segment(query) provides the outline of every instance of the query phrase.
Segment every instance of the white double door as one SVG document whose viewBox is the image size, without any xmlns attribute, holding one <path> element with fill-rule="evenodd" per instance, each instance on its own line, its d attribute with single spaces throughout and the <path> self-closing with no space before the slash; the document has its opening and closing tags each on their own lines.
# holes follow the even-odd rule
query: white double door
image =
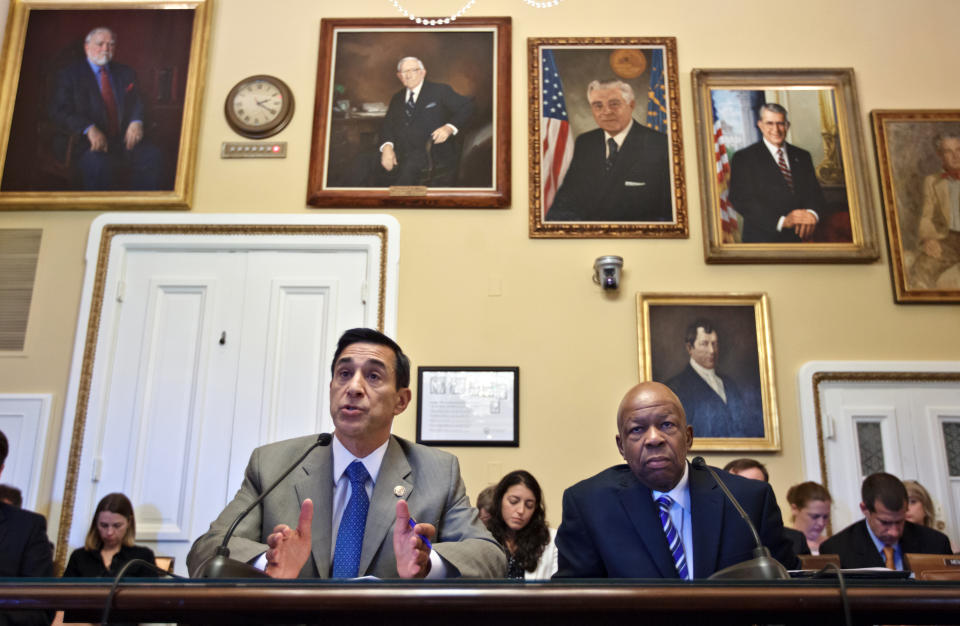
<svg viewBox="0 0 960 626">
<path fill-rule="evenodd" d="M 843 380 L 823 382 L 821 386 L 822 428 L 828 483 L 834 503 L 832 525 L 834 533 L 862 518 L 859 508 L 861 483 L 866 476 L 876 471 L 884 471 L 905 479 L 915 479 L 929 491 L 937 506 L 937 518 L 947 523 L 944 530 L 955 542 L 960 536 L 960 381 L 883 380 L 883 374 L 872 380 Z"/>
<path fill-rule="evenodd" d="M 89 415 L 70 539 L 72 548 L 81 544 L 96 504 L 107 492 L 125 492 L 135 505 L 138 542 L 152 546 L 157 554 L 175 556 L 177 573 L 186 573 L 185 558 L 193 539 L 203 533 L 240 486 L 250 453 L 257 445 L 284 438 L 331 430 L 328 403 L 329 366 L 338 336 L 346 328 L 364 325 L 368 254 L 362 250 L 308 251 L 187 251 L 129 250 L 118 280 L 104 298 L 105 318 L 114 318 L 112 345 L 98 365 L 108 368 L 102 398 L 92 398 L 90 406 L 99 408 L 99 414 Z"/>
</svg>

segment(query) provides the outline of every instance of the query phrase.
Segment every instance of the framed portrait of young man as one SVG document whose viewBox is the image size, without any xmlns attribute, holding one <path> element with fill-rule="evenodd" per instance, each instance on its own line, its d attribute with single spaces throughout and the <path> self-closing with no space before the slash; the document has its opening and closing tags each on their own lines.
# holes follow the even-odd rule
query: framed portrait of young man
<svg viewBox="0 0 960 626">
<path fill-rule="evenodd" d="M 882 191 L 895 299 L 901 303 L 960 303 L 960 110 L 878 110 L 871 113 Z"/>
<path fill-rule="evenodd" d="M 201 99 L 210 26 L 211 0 L 151 1 L 100 0 L 86 3 L 27 0 L 11 0 L 8 18 L 0 92 L 0 172 L 0 209 L 101 209 L 113 207 L 130 209 L 189 208 L 192 200 Z"/>
<path fill-rule="evenodd" d="M 692 73 L 698 146 L 705 257 L 709 263 L 737 263 L 872 262 L 879 257 L 866 157 L 859 119 L 859 107 L 852 69 L 786 69 L 782 70 L 694 69 Z"/>
<path fill-rule="evenodd" d="M 780 449 L 779 420 L 775 388 L 767 294 L 641 294 L 637 295 L 639 362 L 640 379 L 661 382 L 671 388 L 680 400 L 694 435 L 692 450 L 735 451 L 764 451 Z"/>
<path fill-rule="evenodd" d="M 451 23 L 431 26 L 418 24 L 402 18 L 322 19 L 307 201 L 309 206 L 465 208 L 501 208 L 510 204 L 510 55 L 511 21 L 509 17 L 461 18 Z"/>
<path fill-rule="evenodd" d="M 688 229 L 677 73 L 676 39 L 672 37 L 588 37 L 580 38 L 528 38 L 528 57 L 530 102 L 529 115 L 530 203 L 529 233 L 532 238 L 611 237 L 686 238 Z"/>
</svg>

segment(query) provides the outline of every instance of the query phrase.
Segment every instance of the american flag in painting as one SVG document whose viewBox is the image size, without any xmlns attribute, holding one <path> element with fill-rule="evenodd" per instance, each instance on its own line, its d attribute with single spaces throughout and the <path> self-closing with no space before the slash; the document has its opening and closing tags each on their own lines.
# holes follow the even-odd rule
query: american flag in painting
<svg viewBox="0 0 960 626">
<path fill-rule="evenodd" d="M 649 54 L 650 60 L 650 80 L 648 93 L 647 126 L 655 130 L 665 133 L 667 132 L 667 116 L 663 67 L 663 50 L 650 50 Z"/>
<path fill-rule="evenodd" d="M 720 208 L 720 219 L 724 243 L 732 243 L 739 226 L 736 214 L 729 200 L 729 193 L 728 189 L 730 176 L 730 167 L 723 137 L 722 125 L 717 113 L 716 107 L 711 98 L 712 111 L 714 122 L 714 135 L 715 161 Z"/>
<path fill-rule="evenodd" d="M 541 175 L 543 183 L 543 207 L 545 216 L 552 203 L 572 159 L 573 147 L 561 79 L 558 73 L 552 51 L 543 49 L 541 73 L 542 78 L 541 159 Z"/>
</svg>

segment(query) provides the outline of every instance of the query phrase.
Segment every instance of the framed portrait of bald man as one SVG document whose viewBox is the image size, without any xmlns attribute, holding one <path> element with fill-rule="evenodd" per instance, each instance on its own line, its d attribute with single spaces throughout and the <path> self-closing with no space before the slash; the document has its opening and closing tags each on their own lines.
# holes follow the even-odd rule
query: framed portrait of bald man
<svg viewBox="0 0 960 626">
<path fill-rule="evenodd" d="M 688 230 L 677 72 L 676 38 L 670 37 L 585 37 L 577 38 L 528 38 L 530 199 L 529 236 L 533 238 L 614 237 L 686 238 Z"/>
<path fill-rule="evenodd" d="M 960 302 L 960 110 L 880 110 L 871 112 L 887 231 L 895 299 L 900 303 L 921 303 Z"/>
<path fill-rule="evenodd" d="M 309 206 L 460 208 L 500 208 L 510 205 L 510 58 L 511 18 L 507 17 L 417 21 L 402 18 L 322 19 L 307 199 Z"/>
<path fill-rule="evenodd" d="M 11 0 L 8 16 L 0 94 L 0 191 L 0 209 L 132 209 L 189 208 L 192 201 L 202 91 L 210 26 L 211 0 L 147 1 L 100 0 L 87 3 L 28 0 Z"/>
<path fill-rule="evenodd" d="M 865 148 L 859 121 L 859 107 L 852 69 L 719 70 L 694 68 L 692 75 L 696 119 L 705 258 L 708 263 L 740 263 L 873 262 L 879 256 Z"/>
<path fill-rule="evenodd" d="M 639 293 L 637 297 L 640 381 L 651 380 L 666 384 L 678 396 L 684 409 L 688 423 L 694 430 L 693 450 L 738 451 L 767 451 L 780 449 L 779 419 L 775 387 L 767 294 L 689 294 Z"/>
</svg>

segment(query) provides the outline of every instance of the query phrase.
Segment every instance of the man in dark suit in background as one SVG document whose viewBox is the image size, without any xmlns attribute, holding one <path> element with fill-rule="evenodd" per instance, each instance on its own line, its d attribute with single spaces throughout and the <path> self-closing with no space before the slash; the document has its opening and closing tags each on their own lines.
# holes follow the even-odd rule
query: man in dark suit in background
<svg viewBox="0 0 960 626">
<path fill-rule="evenodd" d="M 816 176 L 810 153 L 785 141 L 790 125 L 785 108 L 774 102 L 760 106 L 757 125 L 762 135 L 762 140 L 735 153 L 732 160 L 729 198 L 734 208 L 743 218 L 741 241 L 745 243 L 785 243 L 806 241 L 811 238 L 825 205 L 823 193 Z"/>
<path fill-rule="evenodd" d="M 46 533 L 46 519 L 37 513 L 30 512 L 0 501 L 0 578 L 31 577 L 53 577 L 52 548 Z M 42 611 L 18 611 L 8 613 L 0 612 L 0 624 L 49 624 L 51 617 Z M 4 433 L 0 430 L 0 474 L 9 452 L 9 443 Z"/>
<path fill-rule="evenodd" d="M 95 191 L 108 190 L 157 190 L 162 176 L 162 158 L 158 148 L 144 140 L 144 108 L 133 68 L 113 61 L 117 38 L 109 28 L 99 27 L 89 32 L 84 43 L 85 59 L 67 66 L 58 74 L 55 92 L 49 108 L 50 119 L 64 132 L 83 136 L 83 147 L 77 160 L 83 189 Z M 61 137 L 53 147 L 55 152 L 62 157 L 66 150 L 66 140 Z"/>
<path fill-rule="evenodd" d="M 729 377 L 716 372 L 716 367 L 719 356 L 718 334 L 715 326 L 708 319 L 697 319 L 687 327 L 685 334 L 685 346 L 690 358 L 685 368 L 666 383 L 680 399 L 686 411 L 688 421 L 699 437 L 763 437 L 763 416 L 747 403 L 735 382 Z"/>
<path fill-rule="evenodd" d="M 938 554 L 952 554 L 949 538 L 939 531 L 906 521 L 908 495 L 905 487 L 897 477 L 887 473 L 880 472 L 869 475 L 862 484 L 860 509 L 866 518 L 851 525 L 823 542 L 820 547 L 820 554 L 839 554 L 842 568 L 886 567 L 903 571 L 903 555 L 909 553 Z"/>
<path fill-rule="evenodd" d="M 382 127 L 380 141 L 381 164 L 386 185 L 425 185 L 435 187 L 450 187 L 456 185 L 462 143 L 457 136 L 470 121 L 474 108 L 473 98 L 458 94 L 449 85 L 424 81 L 427 71 L 419 58 L 405 57 L 398 62 L 397 77 L 405 87 L 392 97 Z"/>
<path fill-rule="evenodd" d="M 618 409 L 616 443 L 627 464 L 614 466 L 565 490 L 563 498 L 563 515 L 556 539 L 560 563 L 556 577 L 587 578 L 704 578 L 724 568 L 751 559 L 756 545 L 751 531 L 707 471 L 694 469 L 685 459 L 693 440 L 693 429 L 687 425 L 681 401 L 662 383 L 646 382 L 629 389 Z M 790 569 L 798 563 L 783 532 L 781 514 L 769 484 L 721 472 L 720 477 L 744 507 L 772 555 Z"/>
<path fill-rule="evenodd" d="M 587 97 L 598 128 L 581 134 L 576 139 L 572 161 L 554 200 L 544 217 L 544 221 L 586 221 L 597 222 L 654 221 L 672 221 L 672 210 L 668 142 L 667 135 L 644 126 L 632 118 L 636 99 L 629 84 L 618 80 L 604 81 L 594 80 L 587 87 Z"/>
</svg>

